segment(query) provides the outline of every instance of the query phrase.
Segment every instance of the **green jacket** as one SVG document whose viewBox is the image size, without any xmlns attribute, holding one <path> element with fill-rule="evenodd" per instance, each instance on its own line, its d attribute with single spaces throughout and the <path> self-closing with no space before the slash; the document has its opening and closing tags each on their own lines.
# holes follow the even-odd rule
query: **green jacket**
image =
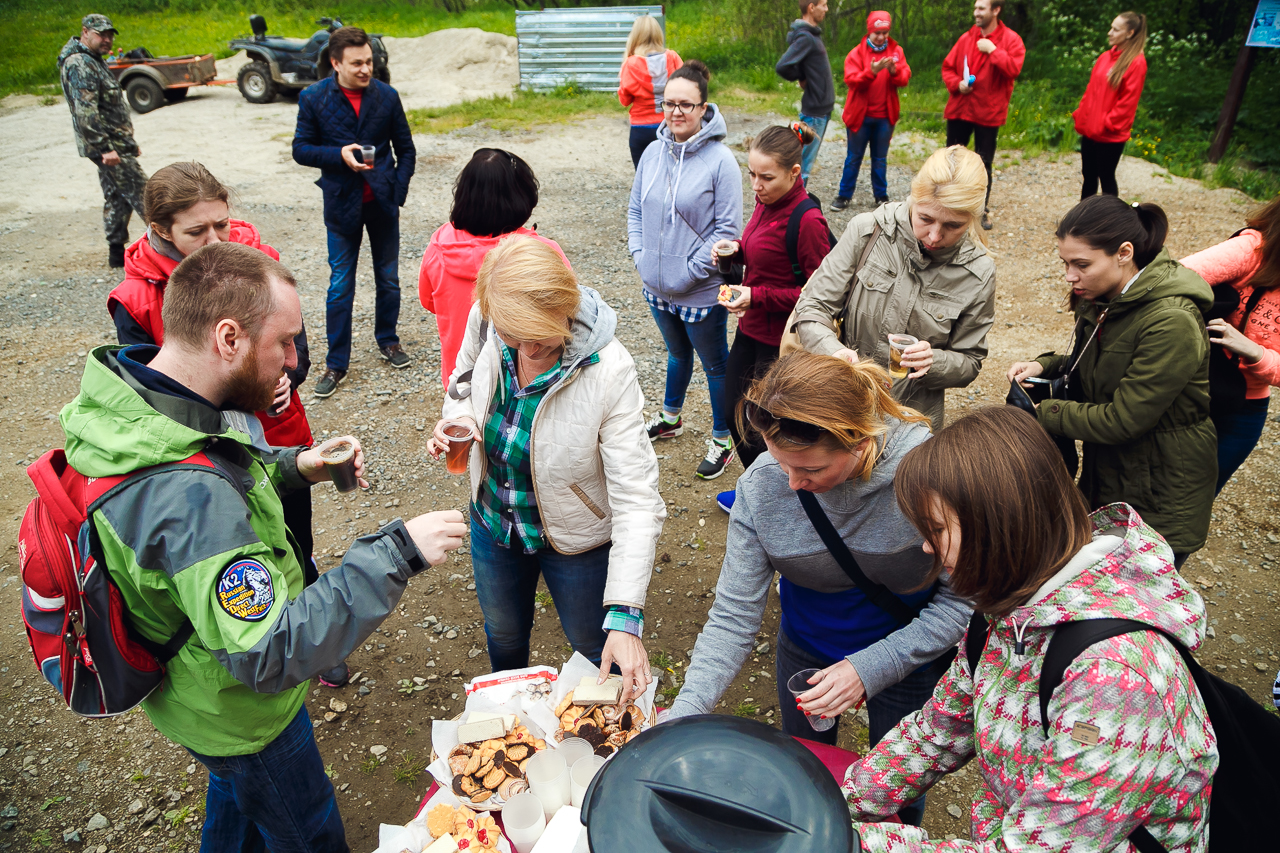
<svg viewBox="0 0 1280 853">
<path fill-rule="evenodd" d="M 1200 276 L 1173 260 L 1165 250 L 1148 265 L 1126 292 L 1109 304 L 1083 301 L 1076 308 L 1078 342 L 1094 333 L 1101 311 L 1107 312 L 1099 334 L 1081 358 L 1074 395 L 1083 402 L 1049 400 L 1039 406 L 1037 419 L 1049 432 L 1083 441 L 1084 451 L 1080 487 L 1093 509 L 1117 502 L 1127 502 L 1179 553 L 1194 552 L 1206 542 L 1217 474 L 1216 433 L 1209 418 L 1208 341 L 1203 313 L 1213 304 L 1212 291 Z M 1050 355 L 1039 358 L 1047 376 L 1059 373 L 1069 367 L 1070 355 Z"/>
<path fill-rule="evenodd" d="M 61 411 L 68 460 L 76 470 L 88 477 L 112 476 L 163 463 L 181 461 L 202 450 L 216 455 L 241 488 L 214 470 L 175 469 L 141 480 L 110 497 L 90 519 L 91 540 L 121 593 L 133 625 L 147 639 L 166 643 L 189 618 L 195 633 L 168 665 L 162 686 L 144 701 L 143 709 L 159 731 L 182 746 L 213 757 L 260 752 L 292 720 L 305 700 L 309 678 L 342 661 L 393 609 L 414 570 L 426 565 L 398 522 L 353 544 L 342 565 L 305 589 L 298 548 L 286 527 L 278 489 L 307 487 L 296 470 L 296 447 L 265 461 L 256 447 L 257 420 L 242 413 L 219 411 L 189 399 L 148 390 L 118 362 L 114 347 L 101 347 L 88 358 L 80 394 Z"/>
</svg>

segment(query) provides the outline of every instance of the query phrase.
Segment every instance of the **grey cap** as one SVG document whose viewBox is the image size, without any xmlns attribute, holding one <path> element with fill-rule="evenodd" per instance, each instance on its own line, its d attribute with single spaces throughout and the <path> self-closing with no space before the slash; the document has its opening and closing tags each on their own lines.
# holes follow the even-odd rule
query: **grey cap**
<svg viewBox="0 0 1280 853">
<path fill-rule="evenodd" d="M 109 18 L 104 15 L 98 14 L 88 14 L 82 18 L 82 27 L 99 33 L 110 32 L 118 32 Z"/>
</svg>

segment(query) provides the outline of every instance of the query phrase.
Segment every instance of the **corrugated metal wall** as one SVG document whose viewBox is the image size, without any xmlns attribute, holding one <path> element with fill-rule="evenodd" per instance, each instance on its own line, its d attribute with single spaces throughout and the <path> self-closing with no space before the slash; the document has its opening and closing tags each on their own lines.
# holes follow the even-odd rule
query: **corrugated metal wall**
<svg viewBox="0 0 1280 853">
<path fill-rule="evenodd" d="M 619 71 L 623 58 L 627 39 L 635 18 L 647 14 L 656 18 L 666 31 L 662 6 L 621 6 L 613 7 L 547 9 L 542 11 L 516 11 L 516 21 L 521 88 L 543 91 L 571 82 L 587 90 L 616 92 L 619 84 Z"/>
</svg>

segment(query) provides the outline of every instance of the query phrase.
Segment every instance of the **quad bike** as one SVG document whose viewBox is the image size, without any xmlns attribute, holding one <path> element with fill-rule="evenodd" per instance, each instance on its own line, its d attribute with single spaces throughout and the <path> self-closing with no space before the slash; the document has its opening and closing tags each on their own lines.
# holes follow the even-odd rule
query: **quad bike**
<svg viewBox="0 0 1280 853">
<path fill-rule="evenodd" d="M 323 27 L 306 40 L 267 35 L 267 25 L 262 15 L 254 14 L 249 17 L 253 37 L 233 39 L 229 44 L 232 51 L 244 50 L 251 61 L 242 67 L 237 77 L 237 85 L 243 97 L 251 103 L 263 104 L 272 102 L 282 90 L 298 91 L 333 73 L 328 51 L 329 35 L 344 24 L 336 18 L 321 17 L 317 22 Z M 373 53 L 374 78 L 389 84 L 388 52 L 379 34 L 370 34 L 370 42 Z"/>
</svg>

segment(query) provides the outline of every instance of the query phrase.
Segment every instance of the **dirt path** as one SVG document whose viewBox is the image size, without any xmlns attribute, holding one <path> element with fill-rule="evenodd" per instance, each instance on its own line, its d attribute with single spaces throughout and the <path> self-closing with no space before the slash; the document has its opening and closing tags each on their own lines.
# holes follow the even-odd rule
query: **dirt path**
<svg viewBox="0 0 1280 853">
<path fill-rule="evenodd" d="M 76 157 L 65 106 L 9 109 L 0 122 L 0 155 L 8 189 L 0 204 L 0 420 L 9 442 L 0 452 L 0 573 L 0 700 L 12 709 L 0 718 L 0 809 L 0 842 L 20 850 L 77 831 L 89 850 L 196 850 L 205 783 L 203 771 L 137 713 L 110 721 L 80 721 L 61 710 L 31 664 L 20 622 L 15 542 L 19 517 L 32 492 L 22 466 L 62 440 L 55 415 L 76 392 L 86 350 L 114 339 L 104 295 L 118 278 L 107 270 L 93 167 Z M 529 160 L 542 182 L 542 202 L 534 216 L 540 231 L 560 242 L 585 284 L 597 288 L 620 313 L 619 337 L 637 358 L 647 399 L 658 404 L 666 361 L 625 248 L 625 210 L 631 179 L 622 114 L 534 132 L 499 134 L 475 127 L 442 137 L 418 137 L 419 163 L 402 220 L 402 339 L 417 360 L 411 369 L 393 373 L 375 357 L 368 258 L 362 261 L 352 376 L 329 401 L 305 399 L 317 436 L 355 430 L 367 446 L 375 489 L 348 499 L 317 488 L 315 526 L 322 570 L 332 568 L 351 539 L 391 517 L 438 508 L 465 508 L 465 489 L 422 455 L 424 429 L 434 423 L 441 399 L 434 322 L 416 302 L 416 265 L 431 233 L 447 216 L 452 180 L 476 146 L 505 146 Z M 353 850 L 374 849 L 378 823 L 407 821 L 428 780 L 412 773 L 428 757 L 430 720 L 457 714 L 461 682 L 488 669 L 480 618 L 466 553 L 413 581 L 398 610 L 350 661 L 361 680 L 340 692 L 316 689 L 308 703 L 326 763 L 330 764 Z M 255 223 L 297 273 L 316 358 L 321 359 L 327 265 L 315 173 L 293 165 L 288 152 L 294 106 L 284 103 L 255 108 L 232 91 L 195 92 L 185 103 L 137 118 L 137 127 L 148 171 L 176 159 L 198 159 L 238 192 L 237 214 Z M 1188 564 L 1185 574 L 1206 588 L 1216 633 L 1199 656 L 1261 700 L 1268 694 L 1280 641 L 1277 616 L 1275 457 L 1280 431 L 1269 422 L 1261 445 L 1219 499 L 1211 544 Z M 987 367 L 973 387 L 948 395 L 950 413 L 1004 400 L 1003 369 L 1013 360 L 1061 346 L 1070 329 L 1050 230 L 1078 193 L 1076 157 L 1020 163 L 1004 157 L 993 197 L 1001 297 Z M 679 673 L 704 618 L 722 559 L 727 518 L 712 503 L 740 469 L 709 485 L 691 476 L 708 438 L 709 414 L 703 385 L 690 391 L 689 434 L 661 446 L 662 490 L 670 509 L 648 607 L 650 652 L 666 652 Z M 1240 226 L 1245 206 L 1237 193 L 1156 175 L 1150 163 L 1126 159 L 1118 176 L 1125 192 L 1164 204 L 1174 224 L 1169 244 L 1178 257 L 1223 238 Z M 779 619 L 774 598 L 755 654 L 724 699 L 725 712 L 757 706 L 760 720 L 776 714 L 772 649 Z M 931 793 L 926 825 L 935 836 L 966 835 L 976 773 L 969 770 Z M 535 661 L 559 664 L 568 654 L 552 607 L 539 613 L 534 635 Z M 812 187 L 825 201 L 833 197 L 844 146 L 834 135 L 825 146 Z M 728 114 L 734 143 L 770 119 Z M 850 211 L 833 216 L 834 231 L 872 203 L 864 188 Z M 893 166 L 889 190 L 896 199 L 906 194 L 909 171 Z M 332 722 L 321 722 L 333 696 L 350 703 Z M 405 696 L 397 682 L 423 678 L 428 689 Z M 865 739 L 865 729 L 847 719 L 844 740 Z M 374 744 L 390 748 L 384 764 L 370 758 Z M 109 828 L 87 830 L 95 813 L 104 816 Z"/>
</svg>

